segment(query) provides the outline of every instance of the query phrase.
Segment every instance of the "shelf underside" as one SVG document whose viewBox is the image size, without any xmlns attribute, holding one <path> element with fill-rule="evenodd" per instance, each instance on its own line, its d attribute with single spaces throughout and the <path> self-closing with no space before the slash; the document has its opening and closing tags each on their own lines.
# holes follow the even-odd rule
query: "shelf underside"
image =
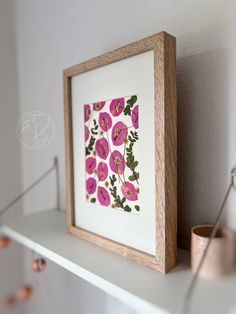
<svg viewBox="0 0 236 314">
<path fill-rule="evenodd" d="M 67 233 L 66 228 L 66 215 L 65 211 L 52 210 L 26 216 L 18 216 L 14 219 L 5 221 L 2 227 L 3 232 L 22 244 L 44 256 L 83 279 L 125 303 L 133 307 L 137 308 L 138 312 L 143 314 L 166 313 L 181 313 L 185 294 L 192 276 L 187 261 L 187 253 L 183 251 L 179 252 L 181 261 L 175 269 L 166 275 L 154 271 L 148 268 L 142 266 L 73 236 Z M 193 313 L 227 313 L 236 307 L 236 275 L 231 276 L 220 280 L 209 281 L 199 280 L 193 299 L 192 305 Z"/>
</svg>

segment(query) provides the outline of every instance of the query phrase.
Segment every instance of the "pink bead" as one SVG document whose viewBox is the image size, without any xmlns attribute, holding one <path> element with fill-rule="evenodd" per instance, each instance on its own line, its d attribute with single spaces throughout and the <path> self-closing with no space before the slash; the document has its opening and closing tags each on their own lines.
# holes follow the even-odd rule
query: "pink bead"
<svg viewBox="0 0 236 314">
<path fill-rule="evenodd" d="M 22 301 L 30 300 L 33 296 L 34 292 L 34 290 L 32 286 L 26 286 L 22 287 L 22 288 L 18 290 L 17 295 L 18 299 Z"/>
<path fill-rule="evenodd" d="M 32 270 L 35 272 L 42 272 L 47 267 L 47 263 L 46 260 L 43 259 L 43 258 L 39 258 L 35 260 L 34 261 L 32 265 Z"/>
<path fill-rule="evenodd" d="M 6 248 L 10 246 L 8 245 L 10 245 L 12 241 L 9 237 L 5 236 L 1 236 L 0 239 L 0 248 Z"/>
</svg>

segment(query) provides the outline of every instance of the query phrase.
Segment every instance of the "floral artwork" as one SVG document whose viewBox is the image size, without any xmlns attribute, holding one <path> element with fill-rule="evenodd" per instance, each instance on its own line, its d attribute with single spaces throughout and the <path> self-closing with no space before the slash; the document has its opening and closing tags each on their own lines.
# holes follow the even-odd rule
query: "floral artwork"
<svg viewBox="0 0 236 314">
<path fill-rule="evenodd" d="M 84 105 L 84 124 L 86 180 L 86 198 L 88 202 L 112 208 L 115 208 L 127 212 L 134 212 L 136 213 L 140 211 L 139 200 L 139 195 L 140 191 L 139 184 L 139 110 L 137 95 L 123 97 Z"/>
</svg>

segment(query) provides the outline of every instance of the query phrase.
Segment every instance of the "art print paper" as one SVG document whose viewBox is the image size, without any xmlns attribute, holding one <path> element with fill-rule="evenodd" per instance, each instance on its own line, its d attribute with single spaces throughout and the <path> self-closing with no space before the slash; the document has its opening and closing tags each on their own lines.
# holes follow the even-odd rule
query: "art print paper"
<svg viewBox="0 0 236 314">
<path fill-rule="evenodd" d="M 84 105 L 84 124 L 85 146 L 85 164 L 86 178 L 85 183 L 86 193 L 85 197 L 88 202 L 108 207 L 112 210 L 117 209 L 127 212 L 138 213 L 142 210 L 139 203 L 140 187 L 139 156 L 139 107 L 137 94 L 130 96 L 96 102 Z"/>
</svg>

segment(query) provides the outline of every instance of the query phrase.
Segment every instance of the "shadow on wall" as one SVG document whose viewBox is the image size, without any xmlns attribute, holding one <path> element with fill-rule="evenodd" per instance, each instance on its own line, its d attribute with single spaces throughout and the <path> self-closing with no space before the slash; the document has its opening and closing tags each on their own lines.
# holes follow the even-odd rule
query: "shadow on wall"
<svg viewBox="0 0 236 314">
<path fill-rule="evenodd" d="M 214 50 L 182 58 L 177 61 L 177 88 L 178 94 L 177 98 L 178 108 L 177 118 L 178 128 L 178 214 L 179 246 L 189 249 L 190 229 L 194 225 L 206 223 L 213 223 L 218 211 L 228 184 L 228 139 L 227 141 L 228 133 L 228 69 L 227 58 L 228 50 Z"/>
</svg>

